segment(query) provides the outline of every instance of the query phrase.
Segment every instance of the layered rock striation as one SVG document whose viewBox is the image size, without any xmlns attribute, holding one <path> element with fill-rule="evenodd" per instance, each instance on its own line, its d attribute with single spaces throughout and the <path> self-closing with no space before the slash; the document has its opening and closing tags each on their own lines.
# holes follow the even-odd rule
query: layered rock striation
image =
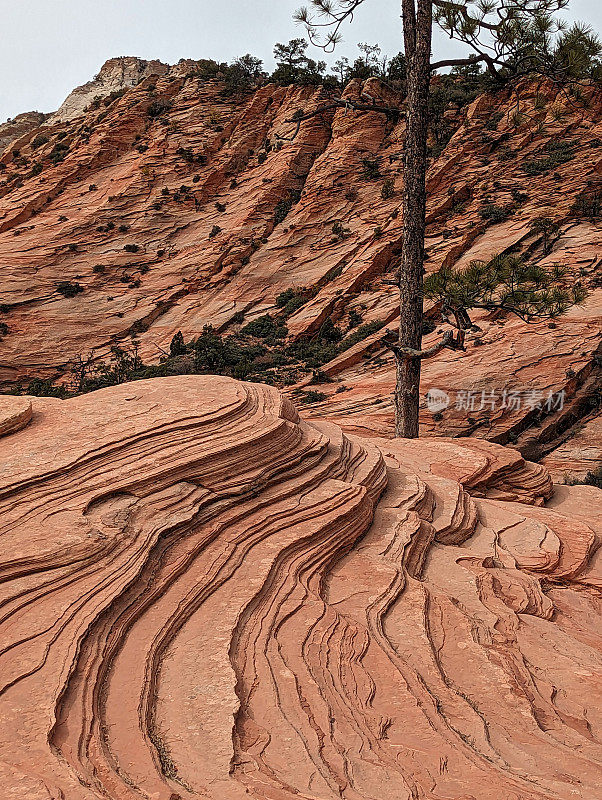
<svg viewBox="0 0 602 800">
<path fill-rule="evenodd" d="M 302 292 L 302 304 L 287 316 L 288 342 L 313 338 L 327 320 L 351 334 L 363 323 L 379 329 L 320 368 L 333 382 L 320 387 L 322 402 L 312 404 L 316 417 L 333 419 L 347 430 L 386 437 L 392 434 L 394 368 L 383 339 L 398 319 L 398 293 L 394 285 L 402 230 L 400 200 L 404 123 L 376 113 L 329 110 L 305 122 L 292 142 L 295 112 L 315 110 L 330 100 L 326 88 L 267 85 L 243 94 L 229 92 L 223 80 L 203 78 L 192 61 L 169 68 L 118 61 L 101 72 L 106 85 L 122 87 L 96 101 L 97 88 L 85 91 L 89 109 L 68 122 L 56 121 L 20 136 L 0 158 L 0 383 L 9 388 L 40 378 L 73 383 L 74 364 L 108 362 L 113 347 L 136 347 L 145 364 L 158 364 L 179 330 L 187 342 L 198 338 L 206 324 L 225 336 L 267 313 L 281 316 L 276 300 L 284 291 Z M 602 379 L 600 257 L 601 226 L 596 204 L 602 195 L 602 100 L 596 87 L 586 87 L 580 102 L 570 101 L 553 86 L 519 86 L 521 115 L 516 114 L 516 95 L 481 96 L 461 112 L 445 117 L 455 132 L 442 152 L 432 159 L 428 177 L 427 269 L 464 264 L 502 252 L 521 252 L 537 264 L 566 264 L 572 282 L 580 281 L 591 293 L 585 305 L 554 323 L 530 325 L 515 318 L 483 314 L 474 318 L 481 330 L 469 336 L 466 355 L 444 351 L 424 364 L 423 388 L 449 392 L 453 405 L 438 418 L 423 404 L 421 421 L 424 434 L 478 438 L 517 445 L 530 459 L 540 459 L 573 437 L 584 419 L 599 418 Z M 375 81 L 349 83 L 345 97 L 399 106 L 401 97 Z M 558 236 L 545 243 L 529 225 L 543 215 L 559 224 Z M 521 393 L 522 406 L 482 403 L 481 393 Z M 564 407 L 540 413 L 549 395 L 565 397 Z M 458 392 L 473 393 L 472 407 L 455 409 Z M 428 347 L 440 334 L 437 328 L 425 339 Z"/>
<path fill-rule="evenodd" d="M 106 61 L 94 79 L 78 87 L 71 92 L 56 112 L 52 114 L 48 120 L 49 124 L 65 122 L 69 122 L 82 114 L 97 98 L 102 99 L 114 92 L 124 92 L 140 83 L 143 79 L 153 75 L 166 75 L 171 67 L 158 60 L 147 61 L 136 57 L 119 57 Z"/>
<path fill-rule="evenodd" d="M 90 800 L 94 798 L 176 800 L 191 798 L 319 799 L 595 800 L 602 778 L 600 584 L 600 491 L 589 487 L 553 487 L 546 471 L 511 451 L 483 441 L 425 440 L 421 442 L 362 440 L 329 423 L 305 421 L 276 389 L 219 377 L 189 376 L 131 383 L 71 399 L 4 397 L 0 399 L 1 608 L 0 623 L 0 793 L 6 798 Z"/>
<path fill-rule="evenodd" d="M 10 146 L 12 142 L 26 135 L 30 132 L 39 128 L 46 120 L 49 115 L 38 112 L 28 112 L 17 115 L 15 118 L 8 120 L 0 125 L 0 151 L 3 151 Z"/>
</svg>

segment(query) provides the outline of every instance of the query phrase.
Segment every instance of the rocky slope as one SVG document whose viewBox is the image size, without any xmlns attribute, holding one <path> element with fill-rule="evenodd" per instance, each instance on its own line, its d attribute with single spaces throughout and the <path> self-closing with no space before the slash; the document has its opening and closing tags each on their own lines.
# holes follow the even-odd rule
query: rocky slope
<svg viewBox="0 0 602 800">
<path fill-rule="evenodd" d="M 279 313 L 274 301 L 284 290 L 305 288 L 304 303 L 287 318 L 289 340 L 314 336 L 328 317 L 344 332 L 352 324 L 381 322 L 383 327 L 321 369 L 335 381 L 318 388 L 327 398 L 312 408 L 314 416 L 334 419 L 348 430 L 388 436 L 392 429 L 392 361 L 381 339 L 397 318 L 397 292 L 389 282 L 397 269 L 402 218 L 398 215 L 403 126 L 376 113 L 326 112 L 303 124 L 294 142 L 278 140 L 292 131 L 288 122 L 298 109 L 314 110 L 327 99 L 323 88 L 266 86 L 248 95 L 227 95 L 222 82 L 197 77 L 195 64 L 185 62 L 162 76 L 134 69 L 137 85 L 110 95 L 70 122 L 55 122 L 19 138 L 0 159 L 0 252 L 2 256 L 0 374 L 5 389 L 36 377 L 66 380 L 77 359 L 107 360 L 113 345 L 127 347 L 135 336 L 145 363 L 157 363 L 179 330 L 187 341 L 198 336 L 206 323 L 227 334 L 265 313 Z M 587 303 L 554 324 L 527 325 L 515 319 L 486 317 L 476 320 L 483 331 L 469 341 L 467 355 L 444 353 L 424 365 L 423 393 L 432 388 L 448 392 L 453 404 L 439 418 L 423 408 L 424 432 L 515 443 L 528 457 L 540 459 L 568 441 L 585 420 L 596 419 L 600 406 L 600 222 L 591 206 L 602 189 L 602 97 L 591 87 L 578 100 L 547 86 L 524 85 L 516 96 L 483 96 L 448 121 L 458 129 L 429 170 L 428 270 L 487 257 L 499 251 L 522 251 L 544 264 L 563 263 L 591 291 Z M 346 95 L 396 104 L 399 98 L 374 80 L 349 84 Z M 554 217 L 562 231 L 548 252 L 528 224 L 541 215 Z M 483 403 L 481 393 L 520 393 L 520 406 Z M 459 392 L 472 392 L 472 407 L 455 409 Z M 545 403 L 561 394 L 565 402 L 562 409 Z"/>
<path fill-rule="evenodd" d="M 522 459 L 518 453 L 483 441 L 428 439 L 418 442 L 357 439 L 331 424 L 301 421 L 290 402 L 272 388 L 215 377 L 190 376 L 136 382 L 67 400 L 3 396 L 0 400 L 2 575 L 0 631 L 0 789 L 3 798 L 37 800 L 112 798 L 319 799 L 596 800 L 602 778 L 600 593 L 602 585 L 600 491 L 590 487 L 553 487 L 545 469 Z"/>
<path fill-rule="evenodd" d="M 112 93 L 124 91 L 134 87 L 145 78 L 151 75 L 166 75 L 171 70 L 169 66 L 157 60 L 148 61 L 134 57 L 118 57 L 106 62 L 94 79 L 73 90 L 55 113 L 51 115 L 48 121 L 50 124 L 70 121 L 81 115 L 96 99 L 103 99 Z"/>
<path fill-rule="evenodd" d="M 4 151 L 16 140 L 26 135 L 30 132 L 40 127 L 46 120 L 48 115 L 37 112 L 27 112 L 16 116 L 15 118 L 8 120 L 4 123 L 0 124 L 0 151 Z"/>
</svg>

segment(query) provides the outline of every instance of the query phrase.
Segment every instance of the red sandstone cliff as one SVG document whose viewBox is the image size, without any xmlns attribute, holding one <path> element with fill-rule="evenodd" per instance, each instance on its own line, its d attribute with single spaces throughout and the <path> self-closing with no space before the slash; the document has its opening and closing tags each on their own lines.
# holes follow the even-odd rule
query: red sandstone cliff
<svg viewBox="0 0 602 800">
<path fill-rule="evenodd" d="M 485 96 L 452 120 L 457 132 L 429 171 L 428 270 L 515 249 L 544 264 L 562 262 L 591 291 L 586 303 L 550 326 L 483 314 L 464 354 L 444 352 L 426 364 L 422 389 L 473 392 L 475 407 L 422 413 L 423 439 L 391 442 L 393 368 L 383 338 L 398 316 L 394 277 L 402 228 L 398 213 L 403 127 L 375 114 L 338 111 L 305 123 L 294 143 L 278 142 L 295 110 L 319 106 L 323 89 L 267 86 L 243 97 L 224 96 L 222 82 L 199 79 L 187 63 L 140 73 L 136 64 L 117 66 L 123 80 L 85 87 L 69 99 L 73 120 L 23 126 L 0 158 L 0 379 L 5 390 L 37 377 L 64 380 L 78 357 L 103 362 L 113 345 L 138 344 L 146 364 L 157 363 L 177 331 L 194 340 L 208 322 L 227 335 L 269 311 L 286 288 L 312 287 L 311 297 L 287 319 L 289 341 L 314 335 L 328 317 L 344 331 L 352 320 L 382 321 L 379 329 L 323 366 L 319 397 L 299 416 L 290 400 L 311 378 L 284 390 L 218 376 L 182 376 L 132 382 L 67 399 L 0 395 L 0 796 L 8 800 L 193 799 L 276 800 L 597 800 L 600 786 L 602 523 L 599 489 L 552 483 L 598 466 L 602 452 L 600 222 L 573 210 L 578 198 L 602 188 L 602 98 L 592 90 L 577 104 L 546 89 L 545 104 L 525 85 L 518 117 L 514 98 Z M 478 404 L 493 389 L 540 398 L 564 392 L 563 408 Z M 528 226 L 541 215 L 552 216 L 562 228 L 549 253 Z M 347 89 L 392 102 L 395 97 L 372 82 Z M 484 206 L 507 210 L 502 220 L 482 213 Z M 367 177 L 365 158 L 379 166 Z"/>
<path fill-rule="evenodd" d="M 111 346 L 137 336 L 145 362 L 157 361 L 178 329 L 190 340 L 208 323 L 227 333 L 273 308 L 276 295 L 288 288 L 315 286 L 318 293 L 287 321 L 291 338 L 314 333 L 328 315 L 345 328 L 350 314 L 395 325 L 397 293 L 389 281 L 395 270 L 402 226 L 398 215 L 403 126 L 372 113 L 330 112 L 305 123 L 294 143 L 276 139 L 291 130 L 285 123 L 298 108 L 314 109 L 325 99 L 324 89 L 266 86 L 245 97 L 223 95 L 223 83 L 195 78 L 193 64 L 183 64 L 166 74 L 149 76 L 126 91 L 113 94 L 67 124 L 58 122 L 24 134 L 0 159 L 0 297 L 6 334 L 0 340 L 0 375 L 6 386 L 38 376 L 56 378 L 79 356 L 105 358 Z M 521 89 L 520 114 L 516 114 L 516 98 L 482 96 L 455 121 L 457 132 L 429 171 L 428 270 L 509 249 L 525 250 L 542 263 L 562 262 L 592 291 L 587 302 L 551 327 L 486 317 L 477 320 L 482 332 L 463 355 L 445 352 L 425 365 L 424 390 L 433 387 L 450 391 L 516 390 L 543 394 L 566 392 L 566 409 L 535 422 L 530 408 L 448 412 L 438 422 L 424 409 L 424 431 L 516 442 L 530 456 L 539 458 L 573 435 L 577 423 L 598 431 L 595 402 L 600 373 L 600 225 L 595 219 L 577 218 L 571 210 L 578 196 L 601 187 L 602 98 L 591 88 L 578 104 L 547 88 L 542 106 L 533 86 Z M 323 368 L 336 382 L 320 388 L 329 397 L 311 413 L 336 420 L 347 429 L 388 435 L 391 430 L 392 363 L 380 332 Z M 561 223 L 561 235 L 549 254 L 529 231 L 529 221 L 546 213 Z M 351 83 L 346 92 L 396 102 L 396 97 L 373 80 L 366 85 Z M 487 205 L 512 209 L 506 221 L 484 220 L 480 211 Z M 378 158 L 380 178 L 365 179 L 363 162 Z M 62 282 L 77 283 L 84 291 L 66 298 L 56 288 Z M 285 220 L 276 226 L 273 213 L 283 201 L 291 206 Z M 392 181 L 395 192 L 386 200 L 381 195 L 384 180 Z M 342 236 L 332 234 L 335 222 L 347 230 Z M 560 471 L 570 455 L 549 466 Z"/>
</svg>

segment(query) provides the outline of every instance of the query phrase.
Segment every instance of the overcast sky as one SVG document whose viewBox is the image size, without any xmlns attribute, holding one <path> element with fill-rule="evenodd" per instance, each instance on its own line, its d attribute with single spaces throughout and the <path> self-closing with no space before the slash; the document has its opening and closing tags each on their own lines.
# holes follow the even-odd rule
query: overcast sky
<svg viewBox="0 0 602 800">
<path fill-rule="evenodd" d="M 302 29 L 292 21 L 293 11 L 307 0 L 0 0 L 4 33 L 0 55 L 0 121 L 25 111 L 37 110 L 45 112 L 56 110 L 71 90 L 90 79 L 108 58 L 128 55 L 174 63 L 181 58 L 212 58 L 225 62 L 248 52 L 263 58 L 267 68 L 273 68 L 272 51 L 274 43 L 302 35 Z M 354 55 L 357 42 L 380 43 L 384 52 L 394 56 L 401 48 L 400 0 L 366 0 L 353 25 L 344 29 L 345 42 L 338 48 L 341 54 Z M 602 5 L 600 0 L 572 0 L 571 16 L 588 22 L 602 33 Z M 434 52 L 438 56 L 458 53 L 439 33 L 435 40 Z"/>
</svg>

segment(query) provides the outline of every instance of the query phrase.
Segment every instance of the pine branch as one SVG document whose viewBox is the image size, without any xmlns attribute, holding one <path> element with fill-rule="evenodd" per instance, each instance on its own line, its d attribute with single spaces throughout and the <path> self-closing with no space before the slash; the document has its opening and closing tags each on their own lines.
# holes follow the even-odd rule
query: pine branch
<svg viewBox="0 0 602 800">
<path fill-rule="evenodd" d="M 400 114 L 400 108 L 360 103 L 348 100 L 336 99 L 329 103 L 319 107 L 313 111 L 304 114 L 298 113 L 290 119 L 285 120 L 285 124 L 295 124 L 296 126 L 291 136 L 283 136 L 279 134 L 274 135 L 276 139 L 282 141 L 293 141 L 300 131 L 302 123 L 315 117 L 340 108 L 361 112 L 372 112 L 386 115 L 387 117 L 396 121 Z"/>
<path fill-rule="evenodd" d="M 424 359 L 433 357 L 444 349 L 460 350 L 464 350 L 463 341 L 455 338 L 452 331 L 446 331 L 441 340 L 429 348 L 418 350 L 401 346 L 397 344 L 385 342 L 386 345 L 395 355 L 399 360 Z"/>
</svg>

